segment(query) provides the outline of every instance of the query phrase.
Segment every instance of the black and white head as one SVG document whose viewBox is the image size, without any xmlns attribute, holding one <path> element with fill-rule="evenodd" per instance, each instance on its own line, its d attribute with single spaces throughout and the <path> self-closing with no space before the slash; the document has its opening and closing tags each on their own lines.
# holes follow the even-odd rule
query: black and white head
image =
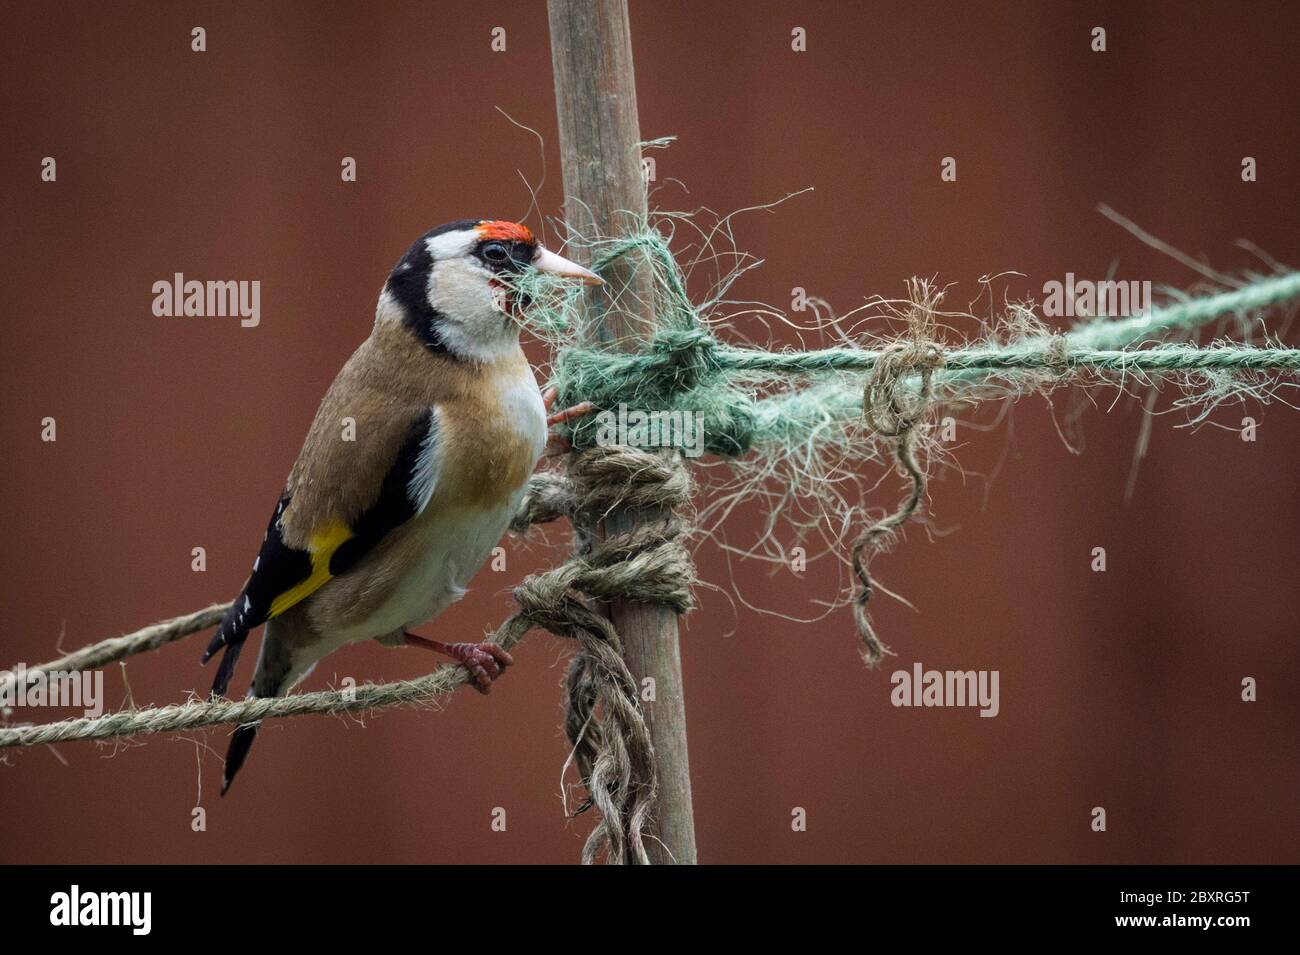
<svg viewBox="0 0 1300 955">
<path fill-rule="evenodd" d="M 525 225 L 505 220 L 459 220 L 431 230 L 413 244 L 390 273 L 379 300 L 378 320 L 398 320 L 412 328 L 427 349 L 459 359 L 487 362 L 512 352 L 517 346 L 519 330 L 516 312 L 521 305 L 512 294 L 513 282 L 525 268 L 579 280 L 585 284 L 603 284 L 596 274 L 542 247 Z"/>
</svg>

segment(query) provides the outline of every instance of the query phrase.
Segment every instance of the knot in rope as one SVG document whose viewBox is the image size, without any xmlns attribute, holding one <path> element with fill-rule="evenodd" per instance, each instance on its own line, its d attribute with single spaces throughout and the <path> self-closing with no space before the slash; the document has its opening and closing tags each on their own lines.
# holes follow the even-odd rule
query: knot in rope
<svg viewBox="0 0 1300 955">
<path fill-rule="evenodd" d="M 897 530 L 914 515 L 921 503 L 926 487 L 925 474 L 916 458 L 916 430 L 929 409 L 933 395 L 933 372 L 944 365 L 944 351 L 940 345 L 928 337 L 935 300 L 932 290 L 918 282 L 913 285 L 914 306 L 909 319 L 909 339 L 892 344 L 881 352 L 864 386 L 863 415 L 868 426 L 880 435 L 895 438 L 894 453 L 896 467 L 912 483 L 908 495 L 893 512 L 868 527 L 856 541 L 851 554 L 851 564 L 859 585 L 853 606 L 856 627 L 863 644 L 864 661 L 871 667 L 878 665 L 891 650 L 878 639 L 866 610 L 874 588 L 868 569 L 871 556 L 890 545 Z M 919 389 L 913 396 L 904 396 L 904 380 L 919 374 Z"/>
<path fill-rule="evenodd" d="M 513 592 L 520 609 L 499 635 L 536 626 L 577 641 L 578 649 L 568 669 L 565 728 L 573 749 L 571 755 L 588 795 L 578 813 L 594 806 L 602 816 L 583 849 L 583 862 L 594 862 L 602 853 L 610 863 L 649 863 L 643 836 L 652 815 L 657 784 L 652 741 L 639 701 L 639 689 L 623 658 L 621 641 L 613 624 L 589 604 L 619 599 L 663 603 L 680 613 L 690 609 L 694 567 L 683 541 L 689 525 L 674 512 L 689 503 L 690 481 L 684 468 L 673 458 L 633 448 L 597 446 L 572 454 L 566 478 L 555 475 L 532 481 L 516 521 L 525 524 L 565 515 L 573 521 L 579 540 L 578 552 L 562 565 L 524 580 Z M 632 531 L 595 537 L 596 524 L 619 508 L 651 512 Z"/>
<path fill-rule="evenodd" d="M 897 437 L 912 430 L 924 414 L 931 397 L 933 372 L 944 364 L 944 352 L 939 343 L 923 338 L 918 326 L 914 324 L 912 340 L 897 342 L 884 348 L 873 366 L 864 388 L 863 406 L 866 423 L 873 431 L 884 436 Z M 920 387 L 916 396 L 905 396 L 904 381 L 917 373 L 920 377 Z"/>
<path fill-rule="evenodd" d="M 659 374 L 661 379 L 661 387 L 669 391 L 687 391 L 696 387 L 700 382 L 717 373 L 721 367 L 716 354 L 718 343 L 712 334 L 704 328 L 693 328 L 661 330 L 653 338 L 650 345 L 652 353 L 660 358 Z"/>
</svg>

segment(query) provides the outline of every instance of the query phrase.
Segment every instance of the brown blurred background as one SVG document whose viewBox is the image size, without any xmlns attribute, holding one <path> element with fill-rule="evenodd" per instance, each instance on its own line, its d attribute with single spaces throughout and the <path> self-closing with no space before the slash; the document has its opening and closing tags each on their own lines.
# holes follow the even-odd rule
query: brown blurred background
<svg viewBox="0 0 1300 955">
<path fill-rule="evenodd" d="M 536 140 L 504 120 L 498 106 L 545 137 L 544 213 L 557 214 L 563 201 L 543 3 L 5 5 L 1 46 L 5 284 L 0 475 L 1 664 L 32 662 L 235 594 L 318 401 L 338 367 L 368 332 L 379 287 L 398 255 L 427 227 L 462 216 L 522 217 L 543 168 Z M 1236 429 L 1247 413 L 1262 422 L 1256 444 L 1222 428 L 1177 429 L 1178 415 L 1158 418 L 1131 504 L 1123 496 L 1141 416 L 1131 400 L 1085 414 L 1082 456 L 1063 445 L 1044 401 L 1030 399 L 994 430 L 962 429 L 961 465 L 930 487 L 935 540 L 918 529 L 876 569 L 920 611 L 880 599 L 874 619 L 899 656 L 875 674 L 862 667 L 847 611 L 806 626 L 755 612 L 711 589 L 684 623 L 682 642 L 700 860 L 711 862 L 1295 862 L 1300 844 L 1300 660 L 1296 648 L 1300 416 L 1282 405 L 1224 408 L 1214 420 Z M 952 302 L 975 299 L 980 275 L 1018 269 L 1024 295 L 1069 272 L 1189 285 L 1196 276 L 1095 214 L 1103 200 L 1179 248 L 1229 269 L 1259 265 L 1232 242 L 1244 236 L 1286 263 L 1300 264 L 1295 5 L 1279 3 L 755 4 L 633 1 L 632 19 L 643 136 L 679 136 L 656 160 L 663 207 L 733 210 L 812 185 L 816 192 L 736 223 L 739 244 L 767 261 L 736 293 L 781 304 L 801 285 L 845 311 L 873 293 L 896 296 L 914 273 L 957 283 Z M 560 807 L 562 641 L 535 634 L 490 699 L 461 692 L 440 712 L 385 712 L 364 722 L 304 717 L 267 726 L 231 797 L 216 798 L 225 731 L 112 747 L 75 744 L 10 753 L 0 772 L 0 860 L 8 862 L 574 862 L 591 821 L 565 822 Z M 734 563 L 707 542 L 698 553 L 701 577 L 775 612 L 807 618 L 836 590 L 832 561 L 796 574 Z M 929 667 L 999 669 L 1002 714 L 891 708 L 889 672 L 917 660 Z M 473 636 L 509 612 L 508 587 L 564 554 L 565 534 L 552 530 L 549 543 L 511 544 L 507 573 L 481 572 L 471 595 L 424 632 Z M 262 320 L 155 318 L 150 286 L 172 276 L 262 281 Z M 126 667 L 136 703 L 168 703 L 209 684 L 197 636 Z M 417 676 L 434 662 L 424 654 L 365 645 L 326 660 L 306 685 Z M 105 675 L 109 705 L 120 706 L 127 691 L 116 666 Z M 1091 807 L 1107 807 L 1108 832 L 1089 831 Z M 958 158 L 958 182 L 940 182 L 942 156 Z M 752 515 L 728 527 L 734 543 L 752 537 Z M 1241 157 L 1257 157 L 1259 182 L 1241 182 Z M 1259 680 L 1259 703 L 1240 702 L 1244 676 Z M 1092 27 L 1107 28 L 1108 53 L 1089 51 Z M 39 181 L 41 157 L 57 158 L 57 183 Z M 1094 546 L 1107 547 L 1108 573 L 1088 570 Z M 190 52 L 191 27 L 206 27 L 208 52 Z M 358 182 L 340 182 L 342 157 L 357 158 Z M 40 442 L 42 417 L 57 418 L 57 443 Z M 873 503 L 892 506 L 900 489 L 887 479 Z M 790 51 L 792 27 L 807 28 L 808 52 Z M 190 570 L 192 547 L 207 548 L 207 573 Z M 794 806 L 808 810 L 808 832 L 790 831 Z M 491 52 L 492 27 L 507 28 L 507 52 Z M 203 805 L 208 830 L 191 832 L 191 809 Z M 489 829 L 496 806 L 508 810 L 507 832 Z"/>
</svg>

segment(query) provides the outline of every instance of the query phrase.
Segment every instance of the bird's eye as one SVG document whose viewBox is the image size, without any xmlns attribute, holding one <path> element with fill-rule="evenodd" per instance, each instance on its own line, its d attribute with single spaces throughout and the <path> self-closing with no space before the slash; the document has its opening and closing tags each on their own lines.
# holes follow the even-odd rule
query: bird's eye
<svg viewBox="0 0 1300 955">
<path fill-rule="evenodd" d="M 509 260 L 510 257 L 508 249 L 502 243 L 496 242 L 491 242 L 482 247 L 481 251 L 484 258 L 489 262 L 496 264 L 502 264 Z"/>
</svg>

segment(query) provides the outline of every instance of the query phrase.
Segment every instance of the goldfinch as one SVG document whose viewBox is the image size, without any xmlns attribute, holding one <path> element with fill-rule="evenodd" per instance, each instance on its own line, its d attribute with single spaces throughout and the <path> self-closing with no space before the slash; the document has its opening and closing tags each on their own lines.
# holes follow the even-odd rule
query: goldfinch
<svg viewBox="0 0 1300 955">
<path fill-rule="evenodd" d="M 202 662 L 224 649 L 211 692 L 225 694 L 249 630 L 267 624 L 248 696 L 279 697 L 304 678 L 323 657 L 347 644 L 374 638 L 389 646 L 412 645 L 444 653 L 466 665 L 483 693 L 512 659 L 494 644 L 443 643 L 408 632 L 457 600 L 502 537 L 547 442 L 547 426 L 585 411 L 578 407 L 552 416 L 519 343 L 518 310 L 528 306 L 512 292 L 514 273 L 534 269 L 600 285 L 598 275 L 542 247 L 524 225 L 502 220 L 461 220 L 430 230 L 411 246 L 390 273 L 379 298 L 373 329 L 328 388 L 273 514 L 249 578 L 214 634 Z M 246 757 L 259 727 L 246 723 L 233 733 L 224 770 L 223 796 Z"/>
</svg>

